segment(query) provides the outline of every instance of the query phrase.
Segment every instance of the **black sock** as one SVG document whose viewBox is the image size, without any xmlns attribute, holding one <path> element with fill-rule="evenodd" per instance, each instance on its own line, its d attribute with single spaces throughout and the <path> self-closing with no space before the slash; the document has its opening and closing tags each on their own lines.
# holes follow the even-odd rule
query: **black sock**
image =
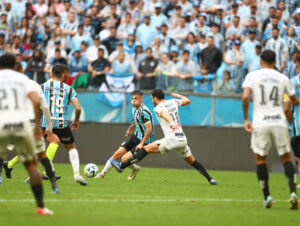
<svg viewBox="0 0 300 226">
<path fill-rule="evenodd" d="M 43 197 L 43 191 L 42 184 L 37 184 L 39 185 L 31 185 L 32 190 L 36 200 L 37 206 L 41 208 L 44 208 Z"/>
<path fill-rule="evenodd" d="M 129 166 L 133 164 L 134 163 L 141 161 L 147 154 L 147 153 L 143 147 L 142 149 L 141 149 L 134 154 L 130 159 L 125 162 L 121 164 L 121 169 L 124 169 Z"/>
<path fill-rule="evenodd" d="M 0 158 L 0 177 L 2 175 L 2 171 L 3 163 L 3 159 Z"/>
<path fill-rule="evenodd" d="M 204 167 L 199 161 L 195 160 L 193 164 L 191 165 L 204 176 L 206 177 L 206 178 L 210 183 L 210 181 L 212 178 L 208 173 Z"/>
<path fill-rule="evenodd" d="M 295 177 L 296 179 L 295 170 L 295 169 L 292 163 L 293 162 L 288 162 L 284 163 L 284 169 L 286 177 L 287 177 L 290 190 L 290 193 L 295 192 L 296 194 L 296 182 Z"/>
<path fill-rule="evenodd" d="M 49 178 L 51 182 L 55 182 L 56 180 L 55 173 L 51 164 L 50 160 L 46 157 L 47 158 L 42 159 L 41 162 L 44 167 L 48 177 L 49 177 Z"/>
<path fill-rule="evenodd" d="M 264 196 L 265 201 L 270 194 L 269 192 L 268 179 L 268 172 L 266 164 L 261 164 L 257 165 L 257 175 L 261 189 L 262 189 Z"/>
</svg>

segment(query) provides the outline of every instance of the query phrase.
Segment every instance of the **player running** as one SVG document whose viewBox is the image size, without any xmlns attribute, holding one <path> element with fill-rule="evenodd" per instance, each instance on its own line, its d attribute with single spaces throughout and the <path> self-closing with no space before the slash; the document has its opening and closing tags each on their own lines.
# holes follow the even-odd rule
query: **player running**
<svg viewBox="0 0 300 226">
<path fill-rule="evenodd" d="M 274 69 L 276 61 L 276 53 L 270 50 L 265 50 L 261 55 L 260 62 L 262 69 L 249 73 L 246 77 L 243 85 L 244 91 L 242 100 L 243 104 L 243 108 L 245 128 L 247 132 L 252 133 L 251 143 L 251 147 L 255 155 L 257 167 L 257 175 L 259 183 L 264 195 L 264 208 L 272 208 L 273 200 L 270 195 L 268 181 L 268 172 L 266 164 L 268 152 L 272 145 L 274 143 L 283 165 L 286 177 L 287 177 L 290 190 L 290 209 L 298 209 L 298 202 L 296 194 L 296 177 L 294 167 L 292 163 L 291 150 L 286 120 L 282 104 L 283 100 L 284 94 L 287 93 L 293 105 L 299 105 L 299 101 L 295 94 L 295 90 L 292 83 L 285 75 L 280 73 Z M 248 118 L 248 111 L 251 92 L 253 93 L 253 127 Z"/>
<path fill-rule="evenodd" d="M 45 150 L 45 141 L 43 137 L 36 141 L 36 148 L 35 150 L 38 157 L 43 166 L 46 171 L 51 183 L 53 192 L 56 193 L 60 193 L 60 191 L 56 182 L 56 179 L 53 165 L 52 164 L 48 158 L 47 158 Z M 31 80 L 29 80 L 29 82 L 32 87 L 37 93 L 40 101 L 41 109 L 46 120 L 46 128 L 45 133 L 50 140 L 52 136 L 52 131 L 53 125 L 52 127 L 51 117 L 48 105 L 45 99 L 45 96 L 41 88 L 35 81 Z M 31 124 L 32 128 L 34 128 L 34 113 L 31 107 L 27 109 L 27 115 Z M 6 172 L 6 176 L 10 175 L 13 168 L 8 168 L 8 163 L 4 163 L 3 166 Z M 12 161 L 13 161 L 15 165 L 19 160 L 19 156 L 15 156 Z M 29 183 L 29 177 L 25 182 Z M 30 106 L 30 101 L 28 101 L 28 106 Z M 10 177 L 7 178 L 11 178 L 11 175 Z"/>
<path fill-rule="evenodd" d="M 300 108 L 292 106 L 292 110 L 291 107 L 291 102 L 287 96 L 284 101 L 284 108 L 285 114 L 289 122 L 291 123 L 292 127 L 292 132 L 291 145 L 294 155 L 295 155 L 298 168 L 298 169 L 300 173 Z M 300 99 L 300 55 L 297 55 L 296 60 L 296 68 L 299 74 L 292 79 L 292 82 L 294 86 L 297 98 Z M 300 184 L 296 187 L 300 189 Z"/>
<path fill-rule="evenodd" d="M 175 93 L 171 94 L 173 97 L 180 98 L 178 99 L 165 100 L 164 93 L 161 89 L 157 89 L 152 92 L 152 101 L 155 107 L 154 111 L 160 124 L 163 131 L 165 137 L 162 139 L 149 144 L 142 148 L 137 152 L 127 161 L 123 163 L 115 161 L 112 161 L 113 166 L 120 172 L 127 167 L 136 162 L 140 161 L 148 154 L 159 153 L 164 154 L 171 151 L 176 151 L 180 157 L 184 158 L 187 163 L 192 166 L 204 176 L 212 186 L 217 184 L 216 180 L 211 177 L 203 166 L 200 162 L 196 160 L 187 144 L 187 139 L 181 127 L 180 122 L 178 111 L 178 106 L 184 106 L 190 104 L 191 101 L 186 97 Z"/>
<path fill-rule="evenodd" d="M 131 103 L 133 107 L 132 110 L 133 118 L 133 122 L 128 129 L 126 133 L 127 140 L 123 142 L 121 146 L 106 163 L 104 169 L 95 177 L 99 178 L 103 178 L 109 171 L 113 166 L 111 162 L 120 160 L 123 162 L 127 161 L 136 151 L 140 150 L 143 146 L 148 144 L 154 141 L 154 127 L 153 118 L 151 113 L 147 106 L 143 102 L 143 94 L 141 90 L 136 90 L 131 93 Z M 132 169 L 130 174 L 127 180 L 134 180 L 140 170 L 140 166 L 136 165 L 137 164 L 133 164 L 129 167 Z"/>
<path fill-rule="evenodd" d="M 44 207 L 42 182 L 40 173 L 37 166 L 37 162 L 35 158 L 35 143 L 34 138 L 38 140 L 42 137 L 42 131 L 40 125 L 40 120 L 41 116 L 39 96 L 27 77 L 13 70 L 15 63 L 15 57 L 10 54 L 3 54 L 0 58 L 0 129 L 0 159 L 4 159 L 6 152 L 7 144 L 13 144 L 18 154 L 20 161 L 24 163 L 24 165 L 28 172 L 31 179 L 30 183 L 37 205 L 37 214 L 42 215 L 53 215 L 53 212 Z M 27 108 L 31 107 L 33 106 L 35 118 L 34 134 L 32 131 L 27 115 Z M 28 106 L 27 99 L 31 99 L 32 105 Z"/>
<path fill-rule="evenodd" d="M 51 115 L 51 119 L 53 124 L 53 133 L 59 137 L 61 143 L 63 143 L 65 147 L 69 154 L 69 158 L 73 169 L 75 182 L 79 183 L 81 185 L 87 185 L 87 181 L 80 175 L 79 170 L 79 157 L 78 152 L 75 145 L 75 141 L 71 130 L 77 130 L 79 127 L 79 120 L 81 112 L 81 108 L 78 101 L 76 91 L 65 83 L 67 81 L 69 74 L 69 70 L 67 66 L 61 64 L 59 65 L 54 65 L 52 69 L 52 80 L 45 83 L 41 86 L 46 98 L 47 103 L 48 103 Z M 69 127 L 68 122 L 67 109 L 70 102 L 72 103 L 75 109 L 75 119 Z M 42 119 L 42 127 L 46 130 L 46 120 L 44 116 Z"/>
</svg>

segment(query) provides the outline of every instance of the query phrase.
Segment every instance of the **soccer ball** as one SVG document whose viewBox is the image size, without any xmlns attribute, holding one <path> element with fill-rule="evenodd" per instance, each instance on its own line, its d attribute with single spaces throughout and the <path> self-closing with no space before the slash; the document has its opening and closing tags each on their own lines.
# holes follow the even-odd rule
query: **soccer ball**
<svg viewBox="0 0 300 226">
<path fill-rule="evenodd" d="M 87 164 L 84 168 L 84 175 L 89 178 L 92 178 L 96 176 L 98 172 L 98 168 L 95 164 L 91 163 Z"/>
</svg>

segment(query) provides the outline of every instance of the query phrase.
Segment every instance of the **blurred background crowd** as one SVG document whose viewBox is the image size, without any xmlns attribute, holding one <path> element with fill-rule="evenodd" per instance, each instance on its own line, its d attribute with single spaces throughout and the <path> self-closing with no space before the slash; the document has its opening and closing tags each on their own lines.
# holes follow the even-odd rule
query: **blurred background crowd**
<svg viewBox="0 0 300 226">
<path fill-rule="evenodd" d="M 137 88 L 148 90 L 156 88 L 172 91 L 238 93 L 242 91 L 241 85 L 246 74 L 260 68 L 259 57 L 263 49 L 270 49 L 276 52 L 276 68 L 290 78 L 297 75 L 294 60 L 300 49 L 300 0 L 201 0 L 197 1 L 177 0 L 2 0 L 0 4 L 0 54 L 7 53 L 15 54 L 18 64 L 18 69 L 40 84 L 48 80 L 52 65 L 59 63 L 68 65 L 70 69 L 70 76 L 68 83 L 75 88 L 94 89 L 99 90 L 100 86 L 107 83 L 107 76 L 130 77 Z"/>
</svg>

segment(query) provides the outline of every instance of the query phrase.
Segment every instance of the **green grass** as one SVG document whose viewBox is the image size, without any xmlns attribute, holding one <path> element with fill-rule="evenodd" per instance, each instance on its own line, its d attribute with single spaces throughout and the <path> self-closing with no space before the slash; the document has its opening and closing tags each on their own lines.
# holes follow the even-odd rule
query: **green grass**
<svg viewBox="0 0 300 226">
<path fill-rule="evenodd" d="M 121 174 L 113 170 L 103 180 L 97 179 L 89 179 L 89 185 L 85 187 L 80 186 L 73 181 L 71 166 L 66 164 L 55 164 L 57 175 L 61 175 L 62 179 L 58 181 L 61 191 L 59 195 L 51 193 L 49 181 L 44 181 L 45 201 L 47 207 L 56 213 L 53 217 L 36 216 L 35 211 L 35 206 L 29 186 L 24 183 L 27 174 L 21 165 L 17 165 L 13 171 L 13 179 L 7 180 L 4 175 L 4 184 L 0 185 L 0 219 L 1 225 L 49 225 L 53 226 L 64 225 L 150 225 L 270 225 L 300 225 L 300 210 L 290 211 L 288 201 L 289 194 L 286 178 L 281 174 L 270 174 L 270 180 L 271 194 L 275 200 L 275 204 L 272 209 L 262 209 L 262 194 L 258 185 L 255 173 L 245 172 L 211 171 L 212 175 L 216 178 L 219 184 L 215 186 L 209 185 L 205 179 L 194 170 L 186 170 L 143 168 L 135 181 L 127 181 L 128 170 Z M 83 172 L 83 165 L 80 171 Z"/>
</svg>

